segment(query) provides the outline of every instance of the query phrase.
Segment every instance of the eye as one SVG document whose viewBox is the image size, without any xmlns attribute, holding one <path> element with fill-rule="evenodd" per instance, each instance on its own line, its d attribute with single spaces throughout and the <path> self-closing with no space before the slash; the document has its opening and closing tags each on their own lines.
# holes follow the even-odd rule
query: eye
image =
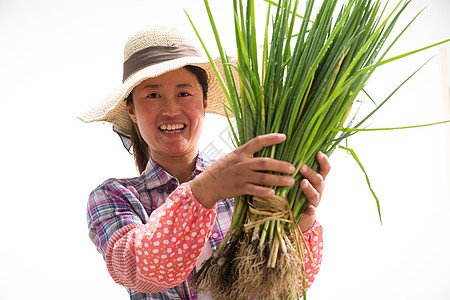
<svg viewBox="0 0 450 300">
<path fill-rule="evenodd" d="M 146 97 L 149 98 L 158 98 L 161 96 L 156 93 L 151 93 Z"/>
<path fill-rule="evenodd" d="M 180 92 L 178 95 L 178 97 L 186 97 L 191 96 L 191 94 L 187 92 Z"/>
</svg>

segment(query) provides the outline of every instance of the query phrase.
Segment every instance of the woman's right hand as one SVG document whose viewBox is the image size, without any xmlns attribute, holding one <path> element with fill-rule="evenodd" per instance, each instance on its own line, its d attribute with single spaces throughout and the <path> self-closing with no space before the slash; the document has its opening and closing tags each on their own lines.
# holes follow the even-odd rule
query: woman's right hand
<svg viewBox="0 0 450 300">
<path fill-rule="evenodd" d="M 196 197 L 197 201 L 207 208 L 212 208 L 218 200 L 223 199 L 232 198 L 246 194 L 261 197 L 269 197 L 274 195 L 274 190 L 263 186 L 290 186 L 295 183 L 294 179 L 290 176 L 270 174 L 263 172 L 268 171 L 291 174 L 295 171 L 295 167 L 291 164 L 287 162 L 265 157 L 254 157 L 254 153 L 259 151 L 266 147 L 281 143 L 287 138 L 284 134 L 266 134 L 254 138 L 245 144 L 214 163 L 206 170 L 193 179 L 190 184 L 193 195 Z"/>
</svg>

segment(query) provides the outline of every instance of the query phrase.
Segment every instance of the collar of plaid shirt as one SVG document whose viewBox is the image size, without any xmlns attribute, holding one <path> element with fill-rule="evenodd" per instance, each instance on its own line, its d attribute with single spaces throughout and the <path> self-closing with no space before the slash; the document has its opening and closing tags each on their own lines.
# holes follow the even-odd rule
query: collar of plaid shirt
<svg viewBox="0 0 450 300">
<path fill-rule="evenodd" d="M 141 175 L 145 181 L 145 184 L 148 190 L 154 189 L 166 184 L 172 180 L 178 184 L 178 180 L 174 177 L 168 173 L 161 167 L 151 158 L 148 163 L 145 170 Z M 199 152 L 196 162 L 195 168 L 192 174 L 192 178 L 193 178 L 205 170 L 212 163 L 208 161 L 205 161 L 201 153 Z"/>
</svg>

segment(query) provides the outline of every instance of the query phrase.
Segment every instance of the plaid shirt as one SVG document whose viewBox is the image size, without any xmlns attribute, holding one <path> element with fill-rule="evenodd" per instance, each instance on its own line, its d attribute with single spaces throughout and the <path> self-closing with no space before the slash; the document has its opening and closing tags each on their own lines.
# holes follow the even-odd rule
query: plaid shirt
<svg viewBox="0 0 450 300">
<path fill-rule="evenodd" d="M 115 281 L 120 284 L 131 287 L 138 276 L 144 273 L 138 262 L 145 257 L 139 255 L 139 249 L 143 237 L 147 237 L 151 229 L 161 225 L 158 221 L 154 221 L 158 216 L 165 215 L 173 205 L 174 194 L 183 189 L 178 180 L 169 174 L 151 159 L 145 170 L 139 177 L 128 179 L 108 179 L 91 193 L 88 204 L 88 211 L 87 215 L 90 238 L 107 262 L 108 270 Z M 229 229 L 233 210 L 233 199 L 220 200 L 214 209 L 208 210 L 203 208 L 191 194 L 186 197 L 188 202 L 178 205 L 189 210 L 187 218 L 194 223 L 199 219 L 196 215 L 208 217 L 210 222 L 201 223 L 206 232 L 205 239 L 209 237 L 208 241 L 213 251 L 218 246 Z M 305 263 L 307 288 L 312 284 L 319 270 L 321 262 L 323 245 L 322 236 L 322 227 L 317 223 L 303 235 L 311 253 L 305 253 L 306 258 Z M 197 295 L 191 284 L 192 276 L 196 271 L 192 263 L 183 274 L 188 275 L 186 279 L 177 286 L 153 293 L 145 293 L 137 292 L 127 288 L 131 298 L 135 300 L 146 299 L 197 299 Z M 155 291 L 154 287 L 163 286 L 155 277 L 147 276 L 146 280 L 140 282 L 140 286 L 147 290 Z M 211 163 L 204 160 L 199 152 L 192 178 L 204 171 Z M 308 254 L 313 256 L 314 262 L 309 261 Z M 195 251 L 188 249 L 190 255 Z M 186 237 L 190 235 L 186 234 L 179 237 Z M 149 251 L 156 248 L 145 248 Z M 190 194 L 190 187 L 186 193 Z M 198 259 L 199 250 L 196 254 Z"/>
<path fill-rule="evenodd" d="M 90 238 L 104 258 L 108 244 L 115 232 L 125 227 L 131 228 L 146 224 L 152 212 L 165 203 L 167 198 L 179 185 L 178 180 L 169 174 L 151 159 L 145 170 L 138 178 L 124 179 L 110 179 L 106 181 L 93 191 L 90 196 L 87 215 Z M 233 199 L 225 199 L 217 202 L 217 215 L 209 239 L 212 251 L 218 246 L 229 229 L 233 208 Z M 197 299 L 196 293 L 189 283 L 195 271 L 181 284 L 161 292 L 149 294 L 141 293 L 127 289 L 132 300 L 149 299 Z M 204 160 L 199 152 L 192 178 L 204 171 L 211 163 Z"/>
</svg>

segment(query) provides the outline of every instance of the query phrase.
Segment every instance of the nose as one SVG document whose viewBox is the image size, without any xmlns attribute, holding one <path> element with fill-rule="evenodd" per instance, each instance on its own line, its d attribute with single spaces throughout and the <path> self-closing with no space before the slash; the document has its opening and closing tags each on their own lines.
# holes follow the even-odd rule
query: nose
<svg viewBox="0 0 450 300">
<path fill-rule="evenodd" d="M 171 117 L 178 116 L 176 115 L 180 114 L 180 105 L 176 97 L 169 97 L 171 98 L 166 98 L 164 102 L 164 107 L 162 111 L 162 113 L 164 116 Z"/>
</svg>

